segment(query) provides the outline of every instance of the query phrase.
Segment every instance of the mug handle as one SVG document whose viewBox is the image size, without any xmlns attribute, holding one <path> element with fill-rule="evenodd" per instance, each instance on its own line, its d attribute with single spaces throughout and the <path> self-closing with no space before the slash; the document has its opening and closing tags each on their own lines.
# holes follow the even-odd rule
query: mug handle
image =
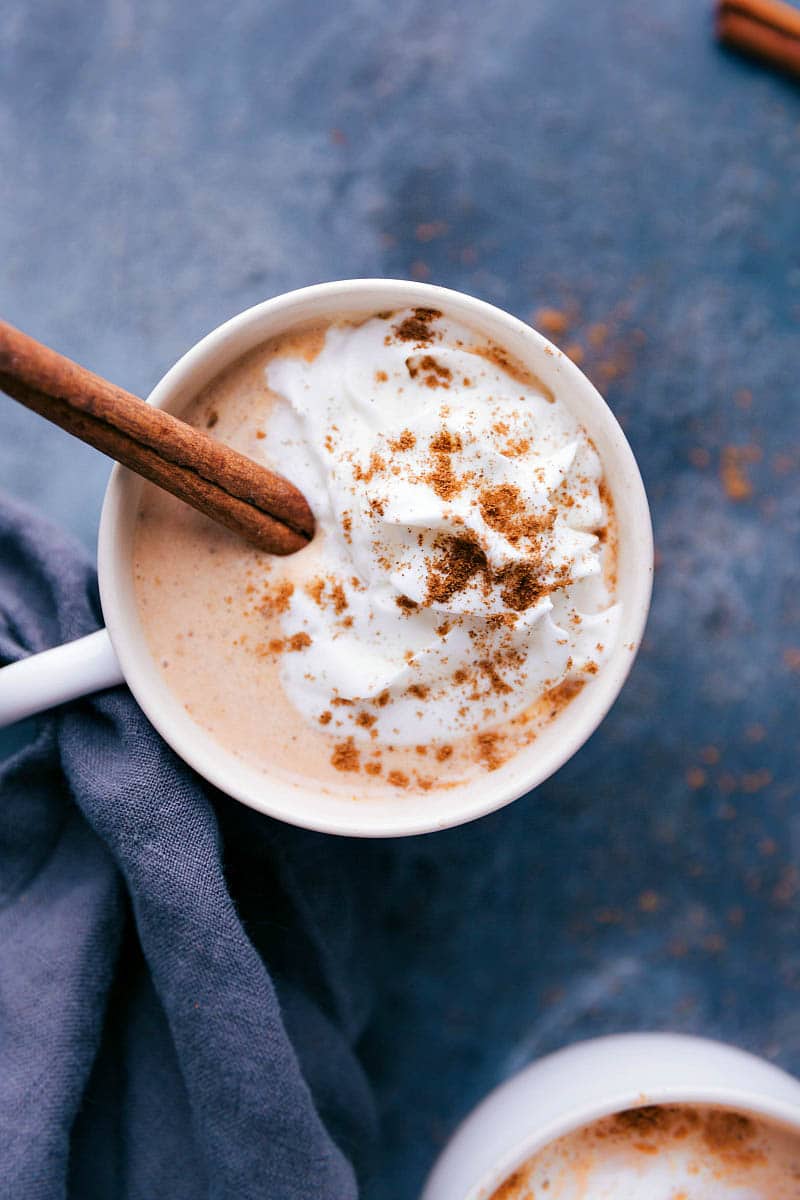
<svg viewBox="0 0 800 1200">
<path fill-rule="evenodd" d="M 103 628 L 78 640 L 29 656 L 0 669 L 0 728 L 60 704 L 124 682 L 124 677 L 107 630 Z"/>
</svg>

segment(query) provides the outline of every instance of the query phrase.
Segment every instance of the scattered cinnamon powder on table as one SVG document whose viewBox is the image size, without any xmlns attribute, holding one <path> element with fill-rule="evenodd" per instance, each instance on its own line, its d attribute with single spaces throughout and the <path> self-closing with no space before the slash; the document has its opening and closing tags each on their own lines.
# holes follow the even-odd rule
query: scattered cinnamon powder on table
<svg viewBox="0 0 800 1200">
<path fill-rule="evenodd" d="M 720 469 L 720 475 L 724 490 L 729 499 L 736 501 L 743 501 L 751 498 L 753 494 L 753 488 L 745 469 L 747 464 L 756 461 L 760 458 L 760 452 L 758 447 L 746 446 L 725 446 L 722 450 Z"/>
<path fill-rule="evenodd" d="M 532 322 L 535 328 L 552 335 L 557 336 L 563 334 L 568 330 L 570 322 L 568 314 L 561 310 L 549 307 L 541 307 L 534 313 Z"/>
</svg>

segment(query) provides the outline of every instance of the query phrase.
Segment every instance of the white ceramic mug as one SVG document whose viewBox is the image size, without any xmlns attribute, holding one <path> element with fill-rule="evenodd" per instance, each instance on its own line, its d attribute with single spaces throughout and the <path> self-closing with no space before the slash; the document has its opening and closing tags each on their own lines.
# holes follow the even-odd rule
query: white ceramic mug
<svg viewBox="0 0 800 1200">
<path fill-rule="evenodd" d="M 358 802 L 265 774 L 209 739 L 172 694 L 151 655 L 139 619 L 133 586 L 132 543 L 142 480 L 121 466 L 114 467 L 105 497 L 98 540 L 98 576 L 106 629 L 0 670 L 0 726 L 102 688 L 126 682 L 152 724 L 181 757 L 216 787 L 254 808 L 282 820 L 312 829 L 354 836 L 393 836 L 420 833 L 469 821 L 518 798 L 545 780 L 576 752 L 598 726 L 625 682 L 643 633 L 650 600 L 653 560 L 652 534 L 646 497 L 634 456 L 616 420 L 592 384 L 565 355 L 529 326 L 495 307 L 467 295 L 421 283 L 381 279 L 340 281 L 311 286 L 268 300 L 232 318 L 202 339 L 167 372 L 148 399 L 152 404 L 177 414 L 218 373 L 254 347 L 302 322 L 353 317 L 412 306 L 437 307 L 505 347 L 562 398 L 587 429 L 596 444 L 614 502 L 619 529 L 618 594 L 623 616 L 615 649 L 597 677 L 544 729 L 534 742 L 493 773 L 439 794 L 412 794 Z"/>
<path fill-rule="evenodd" d="M 575 1044 L 537 1061 L 492 1092 L 462 1123 L 436 1162 L 424 1188 L 421 1200 L 486 1200 L 536 1152 L 557 1139 L 600 1119 L 638 1106 L 661 1104 L 694 1104 L 726 1107 L 781 1123 L 800 1132 L 800 1082 L 772 1064 L 732 1046 L 702 1038 L 660 1033 L 610 1036 Z"/>
</svg>

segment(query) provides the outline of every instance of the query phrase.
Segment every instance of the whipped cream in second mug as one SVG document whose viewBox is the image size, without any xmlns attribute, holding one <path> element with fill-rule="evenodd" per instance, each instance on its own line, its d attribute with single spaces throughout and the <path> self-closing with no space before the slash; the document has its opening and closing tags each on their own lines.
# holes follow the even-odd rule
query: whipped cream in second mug
<svg viewBox="0 0 800 1200">
<path fill-rule="evenodd" d="M 251 762 L 361 795 L 372 790 L 445 787 L 500 766 L 602 669 L 616 639 L 620 614 L 615 599 L 616 531 L 602 464 L 590 438 L 562 401 L 498 346 L 435 310 L 420 308 L 297 330 L 265 343 L 219 376 L 191 405 L 183 417 L 287 475 L 304 491 L 317 517 L 318 534 L 307 549 L 284 560 L 254 550 L 155 488 L 146 487 L 137 524 L 135 567 L 138 603 L 148 641 L 172 689 L 210 735 Z"/>
</svg>

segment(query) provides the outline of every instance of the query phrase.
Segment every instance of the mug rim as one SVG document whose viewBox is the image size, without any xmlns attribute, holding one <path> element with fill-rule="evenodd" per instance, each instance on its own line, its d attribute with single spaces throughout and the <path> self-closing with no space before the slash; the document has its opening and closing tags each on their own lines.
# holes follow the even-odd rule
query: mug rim
<svg viewBox="0 0 800 1200">
<path fill-rule="evenodd" d="M 559 743 L 535 769 L 481 776 L 446 794 L 447 805 L 439 805 L 436 791 L 428 793 L 425 804 L 408 804 L 409 792 L 387 805 L 372 798 L 312 803 L 313 783 L 304 789 L 237 763 L 224 746 L 212 745 L 190 718 L 182 720 L 167 698 L 171 693 L 163 678 L 156 684 L 134 627 L 130 562 L 120 562 L 120 529 L 124 523 L 128 493 L 136 477 L 117 463 L 113 468 L 104 499 L 98 535 L 98 580 L 104 616 L 125 680 L 148 719 L 181 758 L 220 791 L 261 812 L 302 827 L 347 836 L 383 837 L 413 835 L 458 825 L 492 812 L 535 789 L 563 765 L 597 729 L 625 683 L 641 641 L 649 609 L 653 566 L 652 526 L 645 491 L 633 453 L 612 411 L 582 371 L 540 333 L 503 310 L 474 296 L 435 285 L 395 279 L 352 279 L 315 284 L 278 295 L 238 313 L 208 333 L 178 359 L 151 391 L 147 402 L 162 407 L 185 403 L 218 373 L 258 343 L 310 318 L 303 313 L 315 304 L 332 319 L 362 310 L 421 305 L 441 308 L 485 331 L 499 325 L 527 344 L 530 364 L 537 369 L 536 357 L 551 356 L 565 383 L 592 412 L 586 424 L 592 437 L 601 429 L 612 444 L 630 508 L 630 542 L 638 564 L 636 603 L 624 607 L 617 639 L 629 652 L 622 656 L 618 648 L 583 692 L 593 700 L 583 702 L 581 719 L 564 720 L 583 695 L 570 703 L 550 724 L 561 727 Z M 603 464 L 612 494 L 615 484 L 604 459 Z M 254 335 L 272 321 L 276 327 Z M 519 750 L 506 766 L 521 758 Z"/>
</svg>

